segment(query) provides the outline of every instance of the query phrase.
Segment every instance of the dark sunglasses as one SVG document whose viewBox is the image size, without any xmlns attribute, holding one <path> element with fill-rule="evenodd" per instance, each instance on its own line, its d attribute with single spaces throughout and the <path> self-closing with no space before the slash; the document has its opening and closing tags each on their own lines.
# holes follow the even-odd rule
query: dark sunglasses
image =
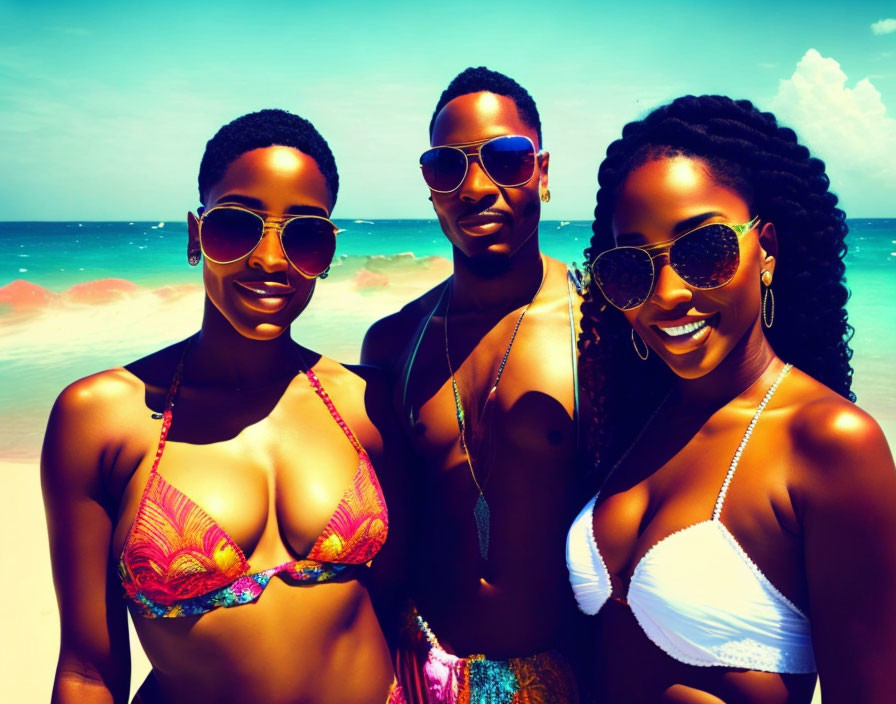
<svg viewBox="0 0 896 704">
<path fill-rule="evenodd" d="M 233 205 L 220 205 L 204 211 L 199 219 L 199 239 L 202 252 L 207 259 L 218 264 L 229 264 L 249 255 L 259 244 L 264 234 L 266 213 L 257 212 Z M 314 215 L 296 215 L 283 217 L 283 221 L 269 226 L 277 228 L 282 248 L 287 259 L 300 273 L 309 278 L 318 277 L 326 271 L 335 254 L 336 236 L 340 230 L 327 218 Z"/>
<path fill-rule="evenodd" d="M 717 223 L 707 224 L 685 233 L 670 241 L 644 246 L 621 246 L 602 252 L 591 264 L 592 278 L 608 302 L 620 310 L 629 310 L 641 305 L 650 297 L 656 278 L 655 258 L 667 252 L 670 267 L 689 286 L 704 290 L 718 288 L 730 282 L 739 267 L 740 238 L 759 224 L 759 217 L 747 223 L 739 225 Z"/>
<path fill-rule="evenodd" d="M 530 182 L 535 170 L 536 152 L 532 139 L 521 135 L 505 135 L 493 138 L 464 144 L 437 146 L 424 152 L 419 159 L 423 177 L 430 189 L 439 193 L 450 193 L 460 187 L 467 175 L 470 157 L 477 157 L 482 168 L 492 181 L 500 187 L 518 187 Z"/>
</svg>

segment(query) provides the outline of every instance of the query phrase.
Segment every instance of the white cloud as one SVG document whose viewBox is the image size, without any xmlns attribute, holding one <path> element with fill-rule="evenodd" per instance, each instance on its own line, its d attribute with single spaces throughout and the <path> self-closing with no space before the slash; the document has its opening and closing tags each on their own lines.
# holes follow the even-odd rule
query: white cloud
<svg viewBox="0 0 896 704">
<path fill-rule="evenodd" d="M 890 34 L 896 32 L 896 19 L 892 18 L 885 18 L 887 19 L 882 19 L 872 24 L 871 27 L 872 32 L 876 35 Z"/>
<path fill-rule="evenodd" d="M 814 154 L 826 162 L 834 191 L 840 195 L 847 212 L 853 216 L 893 216 L 892 200 L 896 182 L 896 119 L 888 115 L 880 94 L 868 78 L 858 81 L 853 88 L 847 87 L 847 77 L 836 60 L 824 57 L 814 49 L 809 49 L 797 65 L 792 77 L 779 82 L 778 90 L 770 106 L 782 122 L 796 130 L 802 143 L 806 144 Z"/>
</svg>

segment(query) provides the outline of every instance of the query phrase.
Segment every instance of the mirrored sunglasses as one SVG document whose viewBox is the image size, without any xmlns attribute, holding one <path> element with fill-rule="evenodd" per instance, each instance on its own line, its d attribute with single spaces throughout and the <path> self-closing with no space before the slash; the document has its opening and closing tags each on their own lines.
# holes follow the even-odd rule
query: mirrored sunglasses
<svg viewBox="0 0 896 704">
<path fill-rule="evenodd" d="M 504 135 L 483 141 L 466 144 L 438 146 L 431 148 L 421 155 L 420 162 L 423 178 L 431 190 L 440 193 L 449 193 L 458 189 L 465 179 L 469 169 L 469 158 L 476 157 L 484 171 L 495 184 L 501 187 L 516 187 L 524 185 L 530 181 L 535 172 L 536 152 L 532 139 L 521 135 Z"/>
<path fill-rule="evenodd" d="M 707 290 L 721 287 L 731 281 L 739 266 L 740 238 L 760 224 L 757 217 L 742 225 L 719 223 L 707 224 L 685 233 L 671 241 L 645 246 L 621 246 L 602 252 L 591 264 L 592 278 L 608 302 L 620 310 L 629 310 L 643 304 L 651 296 L 656 276 L 655 258 L 668 253 L 669 266 L 686 284 L 696 289 Z"/>
</svg>

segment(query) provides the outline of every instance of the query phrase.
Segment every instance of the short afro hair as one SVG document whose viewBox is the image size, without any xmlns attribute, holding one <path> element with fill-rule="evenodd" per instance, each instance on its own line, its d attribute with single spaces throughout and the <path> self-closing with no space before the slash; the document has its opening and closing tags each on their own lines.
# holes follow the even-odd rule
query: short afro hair
<svg viewBox="0 0 896 704">
<path fill-rule="evenodd" d="M 515 104 L 523 123 L 536 130 L 539 146 L 543 144 L 540 118 L 535 102 L 529 93 L 516 81 L 501 73 L 480 66 L 467 68 L 456 76 L 442 93 L 432 116 L 429 128 L 430 139 L 432 137 L 435 120 L 438 114 L 447 103 L 460 96 L 478 92 L 489 92 L 510 98 Z"/>
<path fill-rule="evenodd" d="M 309 121 L 301 117 L 280 109 L 266 109 L 239 117 L 219 129 L 212 139 L 208 141 L 201 161 L 198 180 L 200 202 L 205 206 L 207 195 L 212 187 L 222 178 L 229 165 L 243 154 L 251 150 L 277 145 L 296 148 L 314 159 L 325 178 L 331 198 L 335 204 L 338 191 L 339 181 L 335 160 L 326 141 Z"/>
</svg>

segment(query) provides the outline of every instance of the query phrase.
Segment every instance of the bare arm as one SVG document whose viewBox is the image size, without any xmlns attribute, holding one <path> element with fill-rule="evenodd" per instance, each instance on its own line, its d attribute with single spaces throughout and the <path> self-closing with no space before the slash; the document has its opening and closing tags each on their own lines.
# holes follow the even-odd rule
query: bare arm
<svg viewBox="0 0 896 704">
<path fill-rule="evenodd" d="M 126 609 L 109 555 L 114 517 L 103 483 L 105 439 L 103 434 L 108 414 L 98 412 L 104 404 L 97 394 L 102 383 L 102 374 L 72 384 L 59 397 L 51 413 L 41 459 L 41 476 L 48 528 L 53 574 L 60 615 L 61 641 L 52 697 L 53 703 L 127 702 L 130 668 Z"/>
<path fill-rule="evenodd" d="M 808 468 L 803 509 L 804 545 L 814 649 L 825 704 L 856 702 L 872 704 L 896 701 L 896 682 L 891 673 L 896 662 L 896 469 L 887 443 L 878 425 L 862 411 L 842 403 L 826 404 L 810 410 L 798 420 L 797 447 Z"/>
<path fill-rule="evenodd" d="M 411 482 L 409 450 L 404 435 L 400 430 L 390 400 L 390 391 L 383 372 L 368 368 L 358 370 L 366 380 L 365 404 L 368 415 L 383 438 L 383 457 L 376 469 L 387 503 L 389 518 L 388 540 L 373 561 L 368 587 L 383 630 L 391 647 L 395 646 L 398 634 L 400 611 L 408 596 L 410 525 L 414 504 Z"/>
</svg>

